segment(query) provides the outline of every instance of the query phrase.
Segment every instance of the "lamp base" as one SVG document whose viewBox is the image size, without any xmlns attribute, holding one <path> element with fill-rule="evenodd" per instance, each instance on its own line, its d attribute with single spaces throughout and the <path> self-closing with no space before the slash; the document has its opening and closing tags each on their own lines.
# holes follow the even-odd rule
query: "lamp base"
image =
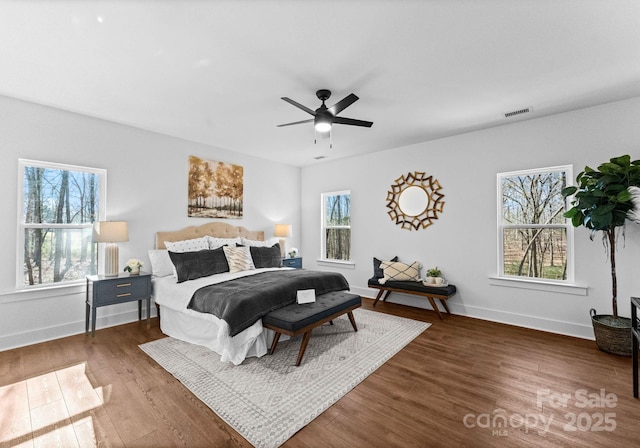
<svg viewBox="0 0 640 448">
<path fill-rule="evenodd" d="M 105 248 L 105 276 L 110 277 L 115 277 L 119 275 L 119 252 L 118 245 L 114 243 L 108 243 Z"/>
</svg>

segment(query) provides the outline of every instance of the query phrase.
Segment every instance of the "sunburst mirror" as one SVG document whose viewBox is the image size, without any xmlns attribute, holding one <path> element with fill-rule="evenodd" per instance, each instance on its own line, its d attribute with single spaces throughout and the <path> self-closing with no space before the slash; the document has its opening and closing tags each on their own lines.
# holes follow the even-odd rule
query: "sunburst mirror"
<svg viewBox="0 0 640 448">
<path fill-rule="evenodd" d="M 396 179 L 387 195 L 387 202 L 388 214 L 392 220 L 403 229 L 414 230 L 424 229 L 433 224 L 434 220 L 438 219 L 438 213 L 442 212 L 444 204 L 442 200 L 444 196 L 440 191 L 441 187 L 438 180 L 430 176 L 426 176 L 425 172 L 414 171 Z"/>
</svg>

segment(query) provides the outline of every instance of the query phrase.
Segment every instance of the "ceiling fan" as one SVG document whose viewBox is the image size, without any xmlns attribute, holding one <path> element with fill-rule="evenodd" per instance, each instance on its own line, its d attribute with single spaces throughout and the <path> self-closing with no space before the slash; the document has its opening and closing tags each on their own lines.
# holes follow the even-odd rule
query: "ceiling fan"
<svg viewBox="0 0 640 448">
<path fill-rule="evenodd" d="M 277 125 L 280 127 L 313 122 L 316 131 L 322 134 L 330 132 L 333 124 L 340 124 L 367 127 L 371 127 L 374 122 L 336 116 L 342 111 L 359 99 L 359 97 L 352 93 L 329 108 L 325 105 L 325 101 L 329 99 L 331 95 L 330 91 L 326 89 L 321 89 L 316 92 L 316 96 L 322 101 L 322 105 L 318 108 L 315 111 L 287 97 L 282 97 L 281 99 L 306 112 L 315 118 L 295 122 Z"/>
</svg>

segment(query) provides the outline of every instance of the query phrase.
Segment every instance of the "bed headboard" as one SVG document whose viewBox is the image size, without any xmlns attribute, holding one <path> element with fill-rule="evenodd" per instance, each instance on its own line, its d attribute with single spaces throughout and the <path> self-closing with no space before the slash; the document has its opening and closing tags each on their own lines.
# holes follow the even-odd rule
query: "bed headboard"
<svg viewBox="0 0 640 448">
<path fill-rule="evenodd" d="M 226 238 L 243 237 L 254 240 L 264 241 L 264 231 L 251 231 L 241 226 L 235 226 L 221 222 L 211 222 L 196 226 L 191 226 L 175 231 L 164 231 L 156 233 L 155 242 L 156 249 L 166 249 L 164 241 L 179 241 L 197 238 L 208 235 L 220 238 Z"/>
</svg>

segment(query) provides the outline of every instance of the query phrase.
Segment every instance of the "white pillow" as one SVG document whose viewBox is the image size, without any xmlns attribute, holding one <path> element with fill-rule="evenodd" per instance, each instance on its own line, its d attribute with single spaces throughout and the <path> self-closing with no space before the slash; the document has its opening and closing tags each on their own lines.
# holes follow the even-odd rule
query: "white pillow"
<svg viewBox="0 0 640 448">
<path fill-rule="evenodd" d="M 209 236 L 207 236 L 209 244 L 209 249 L 215 249 L 227 245 L 234 248 L 237 244 L 241 244 L 241 237 L 229 238 L 220 238 Z"/>
<path fill-rule="evenodd" d="M 384 276 L 378 283 L 383 284 L 389 281 L 419 281 L 420 279 L 419 273 L 420 267 L 420 262 L 415 262 L 410 265 L 400 262 L 382 261 L 380 265 L 383 271 Z"/>
<path fill-rule="evenodd" d="M 204 237 L 180 241 L 171 242 L 165 241 L 164 243 L 167 249 L 172 252 L 193 252 L 206 249 L 209 250 L 209 241 L 207 236 Z"/>
<path fill-rule="evenodd" d="M 233 273 L 243 271 L 254 270 L 255 268 L 250 251 L 250 248 L 246 246 L 242 247 L 238 247 L 222 246 L 229 265 L 229 272 Z"/>
<path fill-rule="evenodd" d="M 174 266 L 171 260 L 169 255 L 168 250 L 148 250 L 149 259 L 151 263 L 152 275 L 158 277 L 163 277 L 168 276 L 174 274 Z"/>
<path fill-rule="evenodd" d="M 243 246 L 264 247 L 271 247 L 276 244 L 280 242 L 280 239 L 276 237 L 270 239 L 265 241 L 253 240 L 248 239 L 243 237 L 241 237 L 241 243 Z"/>
</svg>

